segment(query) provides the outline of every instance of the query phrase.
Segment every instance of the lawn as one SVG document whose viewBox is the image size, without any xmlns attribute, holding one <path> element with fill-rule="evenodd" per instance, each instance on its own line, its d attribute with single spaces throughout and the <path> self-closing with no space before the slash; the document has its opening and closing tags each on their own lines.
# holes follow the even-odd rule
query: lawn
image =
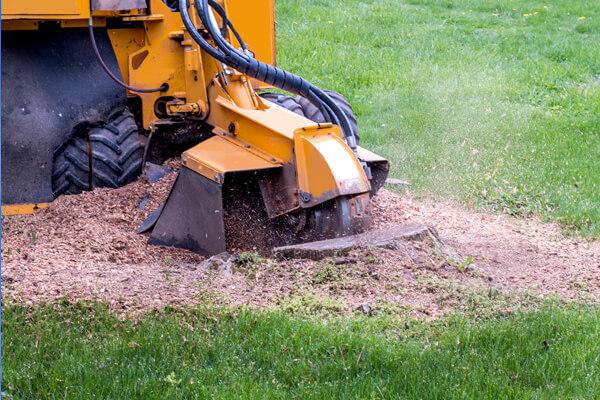
<svg viewBox="0 0 600 400">
<path fill-rule="evenodd" d="M 354 318 L 333 317 L 325 320 L 268 312 L 197 309 L 151 313 L 134 320 L 119 317 L 102 306 L 57 304 L 31 309 L 21 306 L 3 306 L 2 384 L 3 398 L 22 399 L 48 398 L 55 399 L 277 399 L 288 398 L 311 399 L 416 399 L 463 398 L 467 399 L 594 398 L 600 393 L 600 309 L 548 306 L 536 312 L 519 313 L 486 321 L 455 317 L 429 322 L 358 317 Z"/>
<path fill-rule="evenodd" d="M 293 0 L 277 0 L 278 61 L 280 66 L 306 77 L 321 86 L 342 92 L 351 102 L 357 115 L 363 144 L 390 159 L 392 166 L 391 176 L 410 181 L 412 193 L 454 198 L 458 202 L 523 216 L 536 215 L 545 220 L 558 221 L 569 231 L 599 237 L 600 231 L 600 2 L 582 0 L 542 1 L 452 0 L 381 0 L 359 1 L 335 0 L 309 0 L 299 3 Z"/>
</svg>

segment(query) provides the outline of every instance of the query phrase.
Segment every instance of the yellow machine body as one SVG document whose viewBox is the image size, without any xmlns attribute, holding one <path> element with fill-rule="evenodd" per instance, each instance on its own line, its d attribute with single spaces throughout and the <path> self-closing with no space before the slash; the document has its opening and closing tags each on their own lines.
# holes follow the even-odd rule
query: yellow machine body
<svg viewBox="0 0 600 400">
<path fill-rule="evenodd" d="M 317 124 L 303 117 L 260 98 L 255 91 L 267 86 L 237 71 L 228 69 L 199 47 L 184 27 L 179 13 L 172 11 L 162 0 L 92 0 L 79 0 L 29 1 L 3 0 L 2 5 L 2 30 L 36 30 L 43 22 L 54 21 L 64 29 L 86 26 L 91 14 L 94 26 L 106 28 L 124 83 L 137 88 L 155 88 L 167 83 L 167 91 L 151 93 L 128 92 L 129 97 L 139 97 L 141 106 L 140 122 L 144 129 L 154 131 L 168 119 L 197 120 L 212 127 L 212 137 L 185 151 L 182 156 L 182 167 L 218 185 L 222 185 L 230 174 L 246 171 L 277 171 L 262 180 L 260 187 L 268 215 L 272 218 L 309 209 L 342 196 L 353 199 L 352 214 L 363 214 L 372 186 L 361 163 L 343 138 L 339 127 L 331 124 Z M 229 18 L 244 39 L 249 49 L 260 62 L 276 64 L 274 0 L 220 0 Z M 359 148 L 366 157 L 387 167 L 387 161 Z M 202 30 L 202 24 L 196 14 L 191 12 L 196 27 Z M 230 34 L 232 45 L 239 46 L 234 37 Z M 9 213 L 9 208 L 2 207 L 2 214 Z M 114 28 L 114 21 L 119 21 L 120 25 Z"/>
</svg>

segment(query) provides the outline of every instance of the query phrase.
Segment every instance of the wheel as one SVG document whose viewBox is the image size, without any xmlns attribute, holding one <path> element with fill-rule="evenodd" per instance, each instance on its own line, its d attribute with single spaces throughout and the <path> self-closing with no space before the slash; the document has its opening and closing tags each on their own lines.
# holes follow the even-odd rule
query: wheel
<svg viewBox="0 0 600 400">
<path fill-rule="evenodd" d="M 353 199 L 347 196 L 342 196 L 327 202 L 309 211 L 308 225 L 306 230 L 302 233 L 307 240 L 321 240 L 350 235 L 362 231 L 364 223 L 363 219 L 352 216 L 351 202 Z"/>
<path fill-rule="evenodd" d="M 356 138 L 358 144 L 360 138 L 359 137 L 357 125 L 357 120 L 355 116 L 351 105 L 343 95 L 337 92 L 329 90 L 324 90 L 342 110 L 349 120 L 352 130 L 352 132 Z M 296 101 L 301 107 L 305 117 L 315 122 L 320 123 L 327 122 L 323 114 L 318 107 L 311 103 L 308 99 L 301 96 L 297 96 Z"/>
<path fill-rule="evenodd" d="M 131 182 L 140 174 L 143 158 L 143 153 L 138 134 L 138 128 L 132 115 L 127 109 L 124 113 L 108 124 L 103 127 L 90 130 L 89 139 L 91 154 L 91 171 L 92 175 L 91 182 L 92 188 L 99 188 L 103 187 L 118 188 Z"/>
<path fill-rule="evenodd" d="M 63 194 L 78 194 L 85 191 L 103 187 L 118 188 L 134 180 L 140 174 L 143 154 L 138 135 L 138 129 L 132 114 L 126 110 L 114 120 L 102 127 L 92 128 L 87 132 L 71 139 L 57 148 L 54 154 L 54 161 L 52 179 L 53 194 L 55 198 Z"/>
<path fill-rule="evenodd" d="M 54 158 L 52 178 L 52 186 L 54 198 L 64 194 L 70 195 L 77 194 L 90 189 L 91 184 L 90 179 L 90 167 L 88 143 L 86 137 L 75 137 L 57 148 L 54 154 Z"/>
<path fill-rule="evenodd" d="M 265 99 L 286 109 L 304 117 L 305 115 L 303 111 L 302 107 L 292 96 L 288 96 L 280 93 L 270 93 L 261 93 L 260 97 Z"/>
</svg>

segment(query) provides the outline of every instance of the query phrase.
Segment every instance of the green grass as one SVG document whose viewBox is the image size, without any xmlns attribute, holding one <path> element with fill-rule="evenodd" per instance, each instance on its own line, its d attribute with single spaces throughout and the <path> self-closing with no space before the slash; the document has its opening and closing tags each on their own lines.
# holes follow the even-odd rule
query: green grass
<svg viewBox="0 0 600 400">
<path fill-rule="evenodd" d="M 306 0 L 300 5 L 294 0 L 277 0 L 278 59 L 280 66 L 306 77 L 320 86 L 342 92 L 351 101 L 357 115 L 363 144 L 391 160 L 393 176 L 409 180 L 415 193 L 438 195 L 517 215 L 537 215 L 544 219 L 558 221 L 571 231 L 599 237 L 600 226 L 600 2 L 584 0 L 512 1 L 484 0 L 375 0 L 359 1 L 337 0 Z"/>
<path fill-rule="evenodd" d="M 3 305 L 2 388 L 5 398 L 22 399 L 115 399 L 300 398 L 304 399 L 497 398 L 595 398 L 600 392 L 600 310 L 596 308 L 561 308 L 549 306 L 534 313 L 517 313 L 507 318 L 477 321 L 456 317 L 430 322 L 380 320 L 376 318 L 333 318 L 325 321 L 270 312 L 195 310 L 154 312 L 134 320 L 120 318 L 102 306 L 58 304 L 31 309 L 16 305 Z"/>
</svg>

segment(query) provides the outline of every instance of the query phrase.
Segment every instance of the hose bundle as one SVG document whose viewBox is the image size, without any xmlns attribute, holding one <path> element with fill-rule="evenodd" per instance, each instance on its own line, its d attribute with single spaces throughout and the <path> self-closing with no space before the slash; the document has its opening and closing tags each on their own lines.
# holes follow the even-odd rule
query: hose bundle
<svg viewBox="0 0 600 400">
<path fill-rule="evenodd" d="M 189 15 L 189 0 L 179 0 L 179 10 L 184 24 L 191 36 L 200 46 L 207 53 L 224 64 L 236 70 L 253 78 L 288 92 L 305 97 L 321 110 L 326 120 L 339 126 L 346 142 L 356 155 L 357 149 L 357 141 L 347 117 L 340 107 L 322 90 L 301 77 L 271 65 L 263 63 L 257 60 L 248 52 L 242 39 L 228 19 L 222 6 L 214 0 L 195 0 L 196 10 L 201 21 L 215 45 L 215 47 L 205 39 L 195 27 Z M 229 28 L 240 43 L 242 50 L 235 49 L 224 37 Z M 214 15 L 213 10 L 223 19 L 222 29 L 218 24 Z"/>
</svg>

